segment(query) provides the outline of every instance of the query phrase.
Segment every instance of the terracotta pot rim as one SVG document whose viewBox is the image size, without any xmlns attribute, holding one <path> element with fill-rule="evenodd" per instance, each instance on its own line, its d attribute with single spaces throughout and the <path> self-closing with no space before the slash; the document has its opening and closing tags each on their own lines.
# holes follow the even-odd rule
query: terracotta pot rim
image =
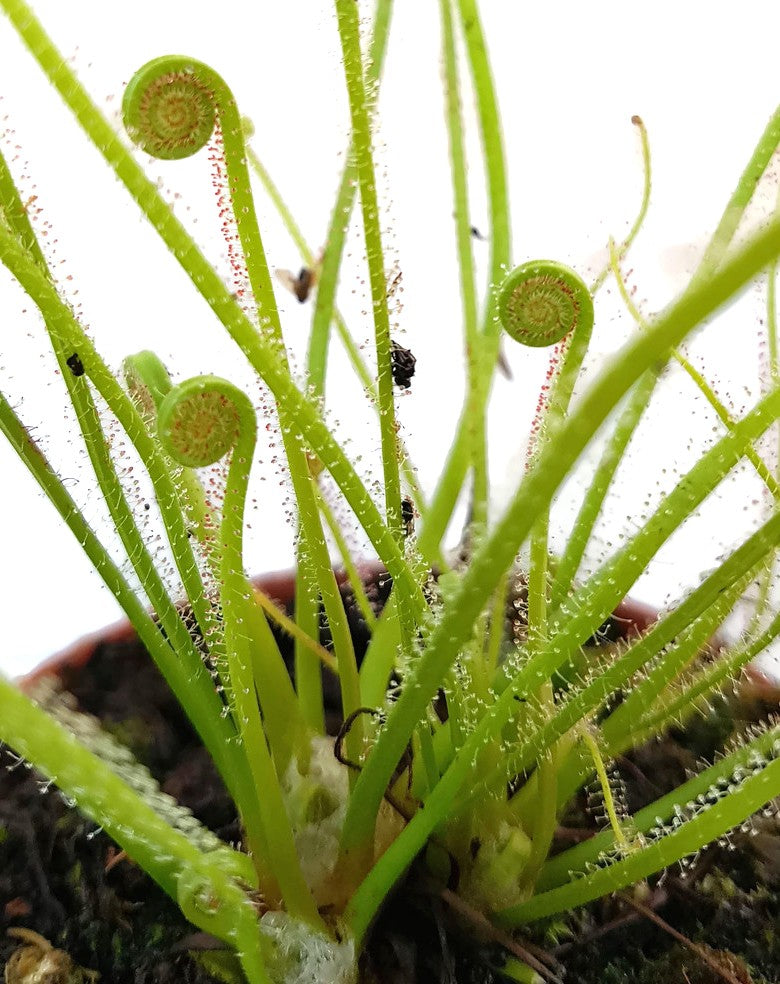
<svg viewBox="0 0 780 984">
<path fill-rule="evenodd" d="M 63 667 L 80 668 L 87 664 L 97 645 L 127 642 L 137 636 L 136 630 L 128 619 L 123 618 L 105 627 L 86 633 L 45 659 L 30 671 L 18 677 L 17 681 L 21 687 L 28 688 L 44 677 L 59 675 Z M 628 639 L 642 634 L 659 619 L 660 613 L 656 607 L 628 596 L 614 608 L 613 618 L 624 624 L 624 638 Z M 772 677 L 759 666 L 753 663 L 743 670 L 742 694 L 773 702 L 780 700 L 780 682 Z M 286 568 L 253 576 L 251 580 L 273 598 L 286 605 L 294 598 L 295 568 Z M 367 579 L 379 577 L 387 570 L 377 559 L 358 562 L 358 569 Z M 340 586 L 348 580 L 344 568 L 334 570 Z M 724 644 L 722 638 L 716 635 L 712 642 L 718 647 Z"/>
<path fill-rule="evenodd" d="M 121 618 L 115 622 L 82 635 L 61 649 L 47 657 L 30 671 L 19 676 L 16 681 L 24 688 L 32 686 L 35 682 L 45 677 L 58 675 L 64 666 L 80 668 L 86 664 L 98 644 L 122 643 L 137 637 L 136 631 L 129 619 Z M 253 576 L 250 580 L 272 598 L 284 604 L 290 603 L 294 596 L 295 568 L 285 568 Z M 368 560 L 357 563 L 357 570 L 368 579 L 386 574 L 386 568 L 377 560 Z M 346 572 L 342 567 L 333 571 L 340 586 L 348 580 Z"/>
<path fill-rule="evenodd" d="M 122 618 L 111 624 L 83 635 L 48 657 L 27 673 L 20 675 L 16 681 L 24 688 L 28 688 L 41 678 L 59 675 L 63 667 L 81 668 L 87 663 L 98 644 L 124 643 L 138 636 L 129 619 Z M 624 625 L 624 638 L 628 639 L 642 634 L 659 619 L 660 613 L 656 607 L 628 596 L 615 607 L 612 617 Z M 741 688 L 743 695 L 773 702 L 780 700 L 780 680 L 774 678 L 758 665 L 751 663 L 743 672 Z M 288 605 L 294 597 L 295 568 L 285 568 L 253 576 L 251 581 L 276 600 Z M 357 562 L 358 571 L 368 580 L 386 574 L 386 568 L 377 558 Z M 335 574 L 340 585 L 348 581 L 346 570 L 337 567 Z M 722 636 L 716 635 L 711 643 L 718 647 L 725 645 Z"/>
</svg>

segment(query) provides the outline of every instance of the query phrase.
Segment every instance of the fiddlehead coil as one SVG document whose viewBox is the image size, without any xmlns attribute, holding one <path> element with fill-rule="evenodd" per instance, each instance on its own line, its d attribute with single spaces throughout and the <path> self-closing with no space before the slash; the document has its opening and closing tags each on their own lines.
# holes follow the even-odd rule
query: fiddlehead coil
<svg viewBox="0 0 780 984">
<path fill-rule="evenodd" d="M 149 62 L 136 72 L 125 90 L 123 101 L 123 121 L 130 138 L 142 149 L 152 156 L 165 160 L 175 160 L 192 156 L 208 143 L 214 130 L 217 115 L 214 73 L 203 63 L 181 56 L 162 56 Z"/>
<path fill-rule="evenodd" d="M 567 266 L 553 261 L 537 260 L 520 265 L 508 274 L 498 291 L 498 315 L 504 329 L 518 343 L 533 347 L 544 347 L 556 344 L 576 328 L 585 326 L 592 327 L 594 315 L 592 298 L 585 284 L 577 274 Z"/>
<path fill-rule="evenodd" d="M 218 461 L 237 445 L 242 430 L 255 431 L 255 419 L 251 404 L 246 396 L 231 383 L 214 376 L 201 376 L 189 380 L 171 390 L 163 400 L 158 411 L 158 433 L 163 447 L 179 464 L 194 468 L 206 467 Z"/>
<path fill-rule="evenodd" d="M 124 358 L 122 367 L 128 392 L 141 413 L 147 418 L 153 418 L 166 395 L 172 388 L 171 378 L 164 365 L 154 352 L 145 350 Z"/>
<path fill-rule="evenodd" d="M 242 122 L 233 93 L 218 73 L 202 62 L 188 57 L 168 55 L 156 58 L 139 69 L 126 88 L 123 99 L 123 121 L 130 138 L 147 153 L 164 160 L 175 160 L 193 155 L 213 139 L 215 151 L 211 156 L 224 235 L 236 280 L 236 293 L 242 297 L 247 274 L 260 319 L 268 326 L 268 332 L 282 348 L 282 334 L 257 218 L 247 167 Z M 224 211 L 226 207 L 232 211 L 237 233 L 235 238 L 230 221 L 226 221 Z"/>
</svg>

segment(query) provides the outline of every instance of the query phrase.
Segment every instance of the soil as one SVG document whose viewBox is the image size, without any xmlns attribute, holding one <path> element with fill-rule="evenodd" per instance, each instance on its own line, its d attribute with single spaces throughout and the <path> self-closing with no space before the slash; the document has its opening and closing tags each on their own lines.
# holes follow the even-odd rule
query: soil
<svg viewBox="0 0 780 984">
<path fill-rule="evenodd" d="M 213 981 L 215 942 L 195 930 L 163 892 L 118 851 L 106 835 L 67 806 L 55 790 L 3 748 L 0 761 L 0 964 L 21 944 L 5 934 L 10 927 L 27 927 L 69 954 L 76 966 L 99 972 L 102 981 L 117 984 L 206 984 Z M 737 834 L 727 846 L 705 850 L 692 867 L 670 873 L 649 887 L 643 903 L 608 898 L 537 932 L 527 945 L 549 969 L 546 976 L 573 984 L 711 984 L 725 980 L 762 984 L 780 981 L 780 831 L 774 816 L 754 823 L 751 836 Z M 125 630 L 94 646 L 87 665 L 73 665 L 62 672 L 63 687 L 75 695 L 82 710 L 95 715 L 147 765 L 163 787 L 227 842 L 240 839 L 234 807 L 210 761 L 143 647 Z M 361 965 L 364 984 L 497 984 L 508 979 L 496 971 L 507 955 L 496 941 L 487 939 L 467 917 L 455 913 L 448 891 L 430 887 L 415 869 L 388 903 L 375 927 Z M 677 782 L 733 727 L 733 708 L 721 707 L 694 727 L 643 748 L 619 765 L 630 809 L 637 809 Z M 561 842 L 594 829 L 595 822 L 583 800 L 563 819 Z M 656 916 L 699 947 L 698 952 L 651 919 Z M 366 633 L 353 611 L 353 626 L 358 648 L 366 644 Z M 623 622 L 613 618 L 599 637 L 619 636 Z M 330 692 L 331 725 L 338 725 L 338 694 Z M 72 975 L 35 984 L 73 984 L 86 978 Z M 739 710 L 744 717 L 761 717 L 767 710 L 762 706 Z M 379 607 L 390 585 L 375 588 Z"/>
</svg>

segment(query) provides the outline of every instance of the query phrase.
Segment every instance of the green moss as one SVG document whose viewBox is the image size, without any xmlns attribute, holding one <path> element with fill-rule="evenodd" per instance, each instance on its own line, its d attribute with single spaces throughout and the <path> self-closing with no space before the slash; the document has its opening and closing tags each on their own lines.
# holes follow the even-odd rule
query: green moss
<svg viewBox="0 0 780 984">
<path fill-rule="evenodd" d="M 245 979 L 238 961 L 232 953 L 226 951 L 206 951 L 200 952 L 190 951 L 191 957 L 198 963 L 214 978 L 224 984 L 245 984 Z"/>
<path fill-rule="evenodd" d="M 636 984 L 658 984 L 663 981 L 667 984 L 722 984 L 724 978 L 700 956 L 682 944 L 676 944 L 671 950 L 658 960 L 648 961 L 636 978 Z M 705 946 L 703 951 L 742 984 L 764 984 L 765 978 L 753 976 L 748 966 L 741 958 L 726 950 L 716 950 Z"/>
</svg>

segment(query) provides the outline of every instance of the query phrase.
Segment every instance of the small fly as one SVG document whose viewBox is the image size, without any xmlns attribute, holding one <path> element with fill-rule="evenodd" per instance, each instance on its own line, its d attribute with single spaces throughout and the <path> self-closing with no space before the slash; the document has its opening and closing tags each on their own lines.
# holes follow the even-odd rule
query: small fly
<svg viewBox="0 0 780 984">
<path fill-rule="evenodd" d="M 321 259 L 314 265 L 301 267 L 297 275 L 286 269 L 276 269 L 276 276 L 280 283 L 288 289 L 297 299 L 301 303 L 306 303 L 317 283 L 321 266 Z"/>
</svg>

